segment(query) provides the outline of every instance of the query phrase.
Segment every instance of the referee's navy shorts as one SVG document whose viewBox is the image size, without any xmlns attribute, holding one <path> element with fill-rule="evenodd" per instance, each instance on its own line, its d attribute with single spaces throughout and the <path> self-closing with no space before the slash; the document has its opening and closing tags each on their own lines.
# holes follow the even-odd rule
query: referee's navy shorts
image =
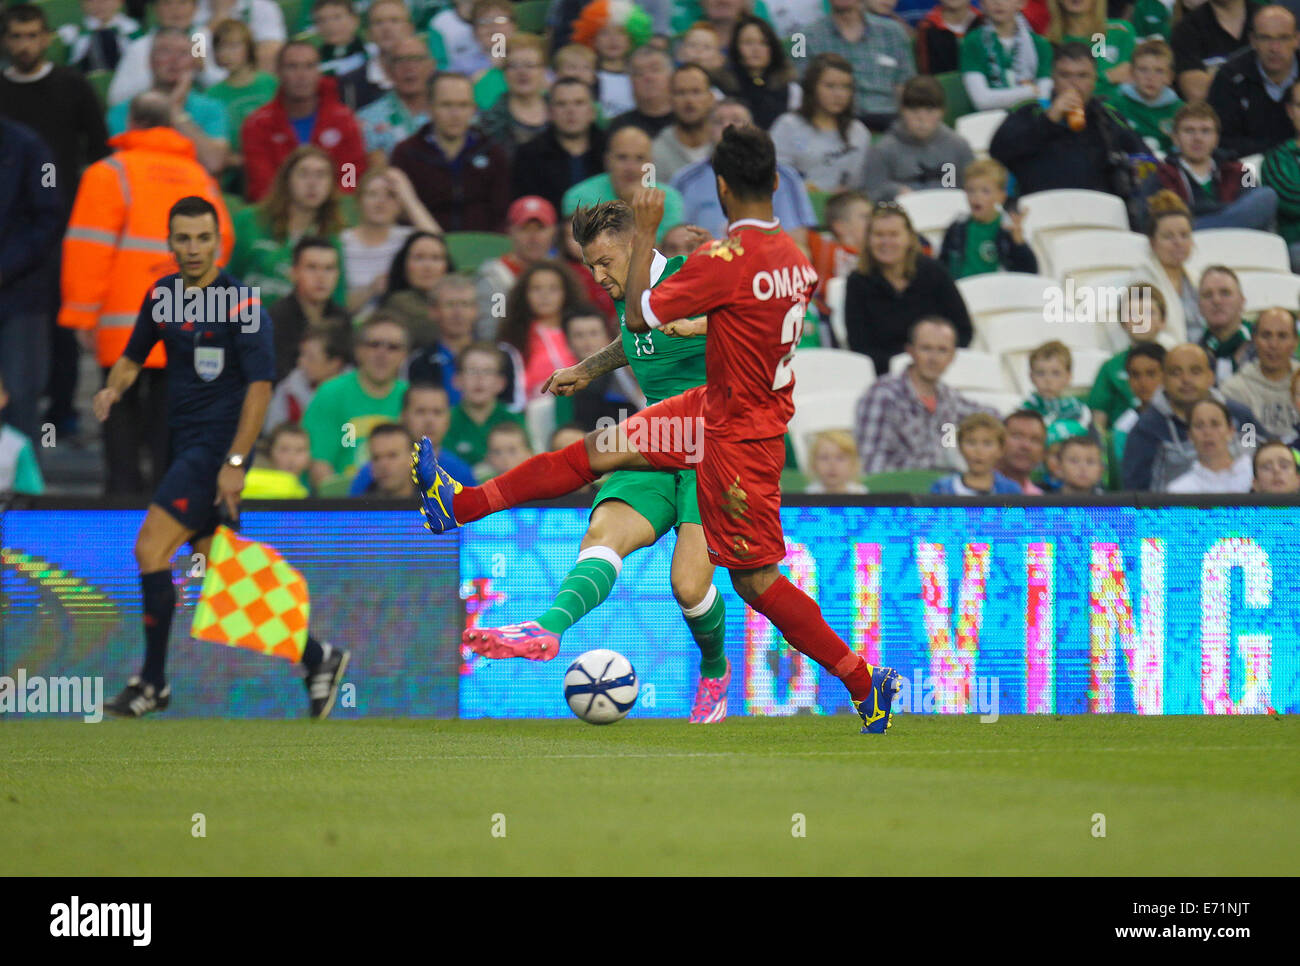
<svg viewBox="0 0 1300 966">
<path fill-rule="evenodd" d="M 191 541 L 211 536 L 220 520 L 219 509 L 215 504 L 217 492 L 217 477 L 225 461 L 229 447 L 216 448 L 208 444 L 188 443 L 182 440 L 173 442 L 173 451 L 166 471 L 151 501 L 160 506 L 188 530 L 195 531 Z"/>
</svg>

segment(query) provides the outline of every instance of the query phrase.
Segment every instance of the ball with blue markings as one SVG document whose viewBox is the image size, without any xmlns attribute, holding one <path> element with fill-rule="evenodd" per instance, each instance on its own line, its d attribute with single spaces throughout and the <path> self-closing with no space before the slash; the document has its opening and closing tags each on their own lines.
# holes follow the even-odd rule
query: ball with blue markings
<svg viewBox="0 0 1300 966">
<path fill-rule="evenodd" d="M 622 655 L 609 649 L 595 649 L 582 654 L 569 666 L 564 678 L 564 694 L 569 707 L 577 717 L 591 724 L 608 724 L 622 719 L 635 705 L 639 692 L 639 682 L 632 664 Z"/>
</svg>

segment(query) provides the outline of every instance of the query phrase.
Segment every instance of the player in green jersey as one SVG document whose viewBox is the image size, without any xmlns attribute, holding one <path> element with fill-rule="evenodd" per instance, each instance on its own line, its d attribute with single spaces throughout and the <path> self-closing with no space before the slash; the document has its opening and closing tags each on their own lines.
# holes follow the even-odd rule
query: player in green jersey
<svg viewBox="0 0 1300 966">
<path fill-rule="evenodd" d="M 626 556 L 654 543 L 675 526 L 677 535 L 670 576 L 672 590 L 701 653 L 700 678 L 689 721 L 707 724 L 725 719 L 730 670 L 724 651 L 725 603 L 712 582 L 714 569 L 708 554 L 696 500 L 696 473 L 687 470 L 672 472 L 617 471 L 611 474 L 599 490 L 575 566 L 564 579 L 550 609 L 533 621 L 495 628 L 476 628 L 464 631 L 464 644 L 488 658 L 522 657 L 548 661 L 557 655 L 562 634 L 608 597 Z M 557 395 L 572 395 L 598 377 L 626 365 L 631 367 L 649 406 L 705 382 L 705 339 L 685 337 L 705 334 L 705 320 L 683 320 L 637 335 L 624 325 L 624 299 L 634 223 L 631 208 L 620 200 L 576 210 L 571 230 L 594 277 L 616 302 L 621 331 L 617 340 L 574 366 L 556 371 L 542 388 Z M 685 262 L 684 256 L 668 259 L 655 251 L 651 273 L 652 286 L 672 274 Z M 702 427 L 661 427 L 662 432 L 677 433 L 702 445 Z M 700 230 L 698 241 L 709 239 Z"/>
</svg>

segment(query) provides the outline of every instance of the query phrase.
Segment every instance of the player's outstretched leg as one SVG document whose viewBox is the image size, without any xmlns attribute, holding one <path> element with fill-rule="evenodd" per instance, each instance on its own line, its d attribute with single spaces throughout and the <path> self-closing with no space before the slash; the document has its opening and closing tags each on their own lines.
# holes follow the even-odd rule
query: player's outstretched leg
<svg viewBox="0 0 1300 966">
<path fill-rule="evenodd" d="M 575 565 L 565 577 L 549 609 L 536 620 L 495 628 L 475 628 L 464 631 L 462 642 L 478 654 L 491 658 L 520 657 L 544 661 L 557 656 L 562 635 L 609 596 L 621 570 L 623 559 L 636 550 L 653 544 L 657 538 L 654 526 L 630 504 L 616 497 L 596 504 Z M 619 486 L 617 474 L 605 488 Z"/>
<path fill-rule="evenodd" d="M 477 487 L 462 487 L 437 464 L 432 444 L 424 437 L 412 449 L 412 477 L 419 491 L 426 528 L 435 533 L 444 533 L 490 514 L 531 501 L 551 499 L 569 494 L 592 482 L 601 474 L 618 469 L 648 469 L 652 466 L 629 442 L 621 425 L 588 434 L 585 439 L 556 451 L 537 454 L 513 469 Z M 655 406 L 632 417 L 643 419 Z"/>
<path fill-rule="evenodd" d="M 304 678 L 309 700 L 310 717 L 321 719 L 328 717 L 335 703 L 338 691 L 350 659 L 350 651 L 318 640 L 309 634 L 301 662 L 304 668 Z"/>
<path fill-rule="evenodd" d="M 732 570 L 732 580 L 739 594 L 756 610 L 768 617 L 789 643 L 843 681 L 863 722 L 862 734 L 884 734 L 892 723 L 891 703 L 901 686 L 899 674 L 891 668 L 873 666 L 851 650 L 826 623 L 816 603 L 779 573 L 775 564 L 754 570 Z"/>
</svg>

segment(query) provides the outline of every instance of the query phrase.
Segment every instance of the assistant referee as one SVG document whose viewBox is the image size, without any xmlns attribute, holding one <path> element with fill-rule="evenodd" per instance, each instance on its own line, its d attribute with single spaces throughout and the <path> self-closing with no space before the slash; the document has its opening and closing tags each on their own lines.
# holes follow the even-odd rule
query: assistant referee
<svg viewBox="0 0 1300 966">
<path fill-rule="evenodd" d="M 270 316 L 262 310 L 257 293 L 217 267 L 220 238 L 216 208 L 205 199 L 193 195 L 177 201 L 168 212 L 168 246 L 181 270 L 156 281 L 146 296 L 126 347 L 94 399 L 94 414 L 102 422 L 138 376 L 151 349 L 161 339 L 166 349 L 170 458 L 137 536 L 135 547 L 142 593 L 145 652 L 143 668 L 104 710 L 119 716 L 136 717 L 167 708 L 171 692 L 165 674 L 168 639 L 176 602 L 170 562 L 184 543 L 207 558 L 222 507 L 235 517 L 247 467 L 271 397 L 275 363 Z M 313 717 L 328 715 L 349 654 L 309 636 L 303 659 Z"/>
</svg>

